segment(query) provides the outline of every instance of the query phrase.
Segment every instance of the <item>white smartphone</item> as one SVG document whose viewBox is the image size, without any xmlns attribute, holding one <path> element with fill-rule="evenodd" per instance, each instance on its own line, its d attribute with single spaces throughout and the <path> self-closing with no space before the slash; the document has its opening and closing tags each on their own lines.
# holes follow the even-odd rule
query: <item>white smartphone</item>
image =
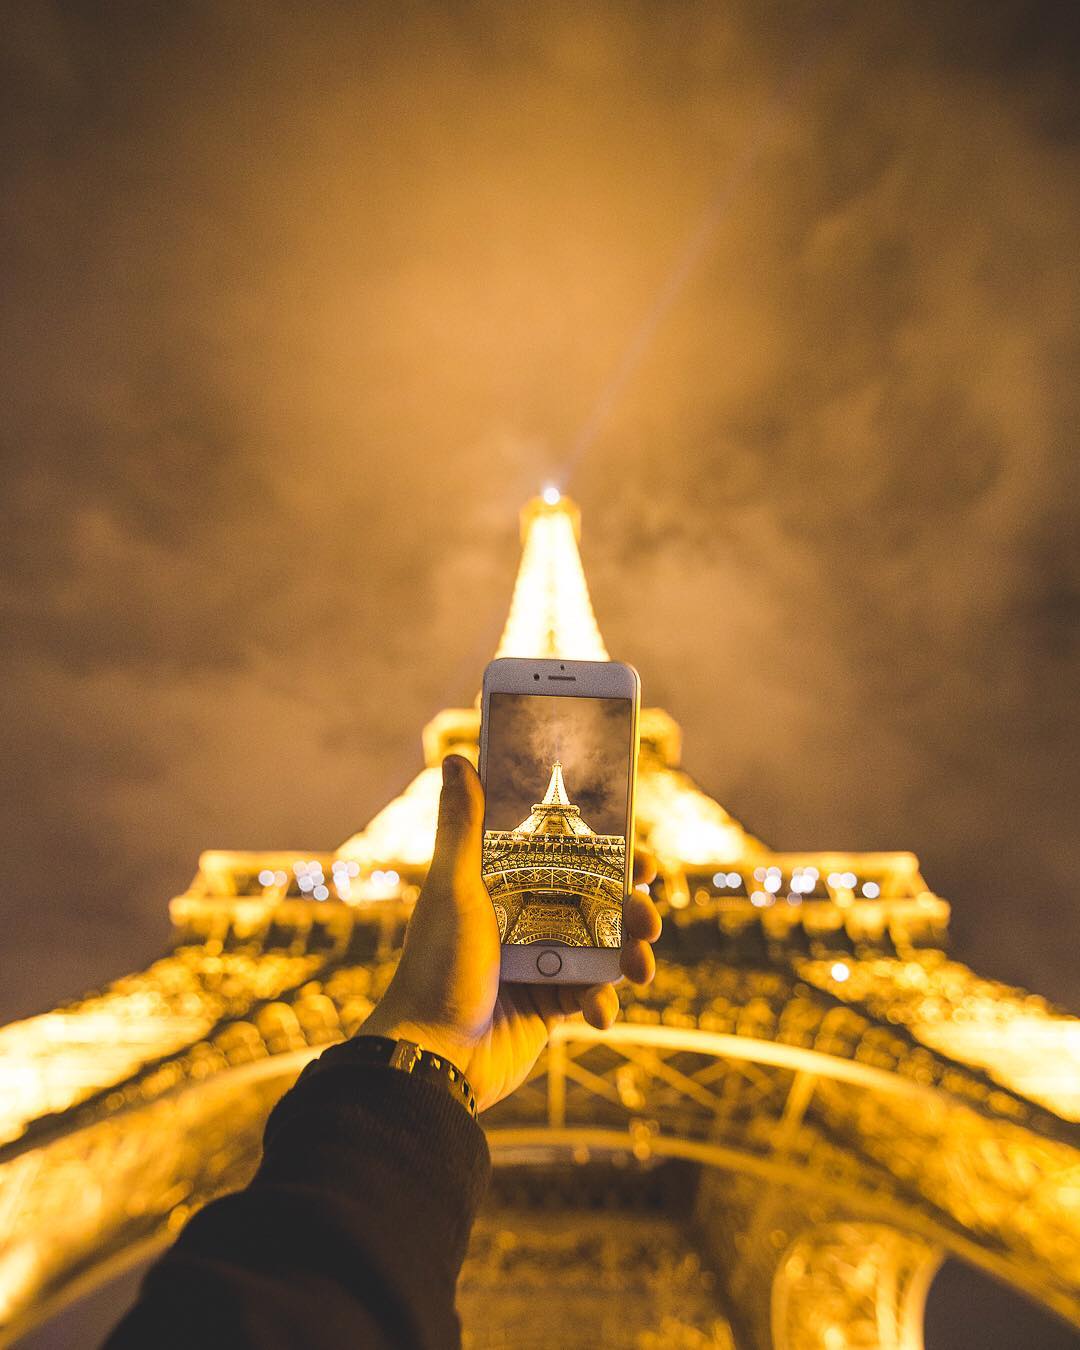
<svg viewBox="0 0 1080 1350">
<path fill-rule="evenodd" d="M 632 666 L 615 662 L 506 658 L 491 661 L 484 674 L 480 743 L 480 772 L 486 793 L 482 871 L 496 912 L 502 942 L 501 977 L 510 982 L 594 984 L 619 978 L 622 937 L 622 905 L 632 883 L 634 799 L 638 749 L 639 678 Z"/>
</svg>

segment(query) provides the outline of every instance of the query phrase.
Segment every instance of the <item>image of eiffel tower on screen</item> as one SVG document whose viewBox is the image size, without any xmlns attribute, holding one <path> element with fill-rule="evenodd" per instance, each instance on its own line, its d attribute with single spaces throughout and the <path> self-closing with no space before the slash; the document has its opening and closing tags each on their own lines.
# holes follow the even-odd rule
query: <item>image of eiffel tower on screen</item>
<svg viewBox="0 0 1080 1350">
<path fill-rule="evenodd" d="M 625 878 L 630 710 L 629 700 L 492 694 L 490 701 L 489 753 L 482 874 L 496 911 L 502 941 L 511 944 L 553 942 L 571 946 L 619 947 Z"/>
</svg>

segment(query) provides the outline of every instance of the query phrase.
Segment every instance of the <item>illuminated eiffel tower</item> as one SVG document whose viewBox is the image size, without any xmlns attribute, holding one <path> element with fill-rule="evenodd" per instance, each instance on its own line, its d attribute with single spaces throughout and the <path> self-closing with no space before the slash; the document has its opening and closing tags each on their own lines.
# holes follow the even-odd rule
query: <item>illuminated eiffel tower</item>
<svg viewBox="0 0 1080 1350">
<path fill-rule="evenodd" d="M 583 1026 L 560 1028 L 527 1085 L 484 1116 L 496 1172 L 459 1289 L 468 1346 L 580 1345 L 808 1350 L 921 1346 L 924 1293 L 943 1255 L 953 1254 L 1007 1282 L 1080 1327 L 1080 1021 L 1030 994 L 982 978 L 944 953 L 949 906 L 927 888 L 911 853 L 773 853 L 680 770 L 680 730 L 664 711 L 643 711 L 638 831 L 660 861 L 654 892 L 666 918 L 657 980 L 645 993 L 623 990 L 624 1018 L 605 1034 Z M 164 1245 L 197 1206 L 251 1174 L 267 1110 L 319 1048 L 355 1031 L 385 987 L 432 848 L 441 758 L 451 749 L 476 759 L 477 708 L 442 711 L 423 731 L 425 768 L 362 830 L 333 853 L 205 853 L 189 890 L 171 902 L 176 944 L 164 958 L 88 997 L 0 1030 L 0 1335 L 5 1343 Z M 607 659 L 578 556 L 578 510 L 566 499 L 533 501 L 523 511 L 523 557 L 498 655 Z"/>
<path fill-rule="evenodd" d="M 626 851 L 623 837 L 598 835 L 582 820 L 579 807 L 571 802 L 563 780 L 561 762 L 555 761 L 542 802 L 535 803 L 529 816 L 513 830 L 486 830 L 484 836 L 484 881 L 493 902 L 503 940 L 518 943 L 552 940 L 579 946 L 620 947 Z"/>
</svg>

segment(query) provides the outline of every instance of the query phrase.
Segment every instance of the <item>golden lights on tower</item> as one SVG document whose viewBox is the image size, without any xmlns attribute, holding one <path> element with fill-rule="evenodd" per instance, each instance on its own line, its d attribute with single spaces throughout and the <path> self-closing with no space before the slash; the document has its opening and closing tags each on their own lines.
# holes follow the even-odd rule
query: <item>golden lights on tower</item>
<svg viewBox="0 0 1080 1350">
<path fill-rule="evenodd" d="M 648 992 L 624 991 L 624 1018 L 608 1033 L 561 1027 L 538 1074 L 505 1104 L 513 1127 L 488 1126 L 495 1157 L 563 1148 L 586 1160 L 607 1146 L 641 1159 L 681 1156 L 717 1169 L 701 1183 L 700 1212 L 722 1214 L 713 1241 L 740 1234 L 729 1266 L 753 1272 L 775 1345 L 838 1346 L 859 1318 L 904 1320 L 892 1343 L 918 1347 L 923 1283 L 909 1299 L 904 1280 L 925 1277 L 947 1249 L 1014 1283 L 1080 1326 L 1080 1144 L 1080 1022 L 1037 996 L 987 980 L 945 955 L 950 905 L 929 890 L 912 853 L 776 852 L 754 837 L 680 767 L 681 731 L 662 709 L 642 709 L 636 833 L 660 863 L 654 891 L 671 945 Z M 423 729 L 424 767 L 369 823 L 333 853 L 207 851 L 188 890 L 170 903 L 176 945 L 163 959 L 83 999 L 0 1031 L 0 1345 L 122 1252 L 165 1241 L 200 1202 L 243 1177 L 271 1103 L 319 1046 L 354 1033 L 391 977 L 404 923 L 432 854 L 444 755 L 452 750 L 477 760 L 477 707 L 444 709 Z M 498 655 L 607 660 L 579 554 L 580 512 L 552 486 L 522 510 L 522 555 Z M 800 1186 L 844 1220 L 800 1228 Z M 629 1132 L 597 1125 L 625 1107 Z M 770 1225 L 756 1222 L 763 1191 L 772 1196 Z M 555 772 L 549 794 L 567 795 Z"/>
<path fill-rule="evenodd" d="M 550 486 L 523 509 L 521 523 L 523 552 L 507 621 L 496 652 L 496 657 L 570 658 L 584 660 L 608 660 L 608 655 L 595 618 L 578 549 L 580 534 L 580 513 L 575 503 Z"/>
</svg>

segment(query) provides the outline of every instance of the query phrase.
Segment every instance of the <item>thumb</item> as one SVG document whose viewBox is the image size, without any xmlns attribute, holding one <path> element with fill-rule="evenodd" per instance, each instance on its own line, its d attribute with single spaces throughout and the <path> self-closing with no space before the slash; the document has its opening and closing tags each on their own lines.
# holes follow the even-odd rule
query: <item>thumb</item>
<svg viewBox="0 0 1080 1350">
<path fill-rule="evenodd" d="M 479 878 L 481 868 L 482 828 L 484 803 L 483 790 L 476 772 L 470 762 L 462 756 L 454 754 L 446 757 L 442 762 L 443 784 L 439 805 L 438 825 L 431 870 L 447 878 L 473 874 Z"/>
</svg>

